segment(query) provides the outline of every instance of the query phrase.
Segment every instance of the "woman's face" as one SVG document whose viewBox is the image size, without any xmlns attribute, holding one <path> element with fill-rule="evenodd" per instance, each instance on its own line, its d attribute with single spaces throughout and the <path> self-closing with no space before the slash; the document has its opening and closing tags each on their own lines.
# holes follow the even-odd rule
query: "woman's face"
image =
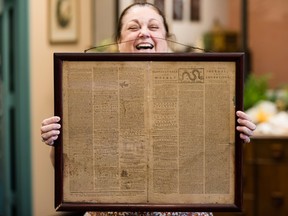
<svg viewBox="0 0 288 216">
<path fill-rule="evenodd" d="M 118 43 L 118 48 L 120 52 L 168 52 L 168 45 L 166 39 L 166 31 L 163 23 L 163 19 L 152 7 L 146 6 L 136 6 L 131 8 L 123 18 L 122 23 L 121 37 Z"/>
</svg>

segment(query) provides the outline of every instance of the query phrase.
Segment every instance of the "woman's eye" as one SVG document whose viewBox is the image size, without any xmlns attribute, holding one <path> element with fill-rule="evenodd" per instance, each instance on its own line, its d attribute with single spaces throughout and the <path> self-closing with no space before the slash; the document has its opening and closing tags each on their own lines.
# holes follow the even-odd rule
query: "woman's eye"
<svg viewBox="0 0 288 216">
<path fill-rule="evenodd" d="M 159 27 L 157 26 L 151 26 L 149 27 L 151 30 L 155 30 L 154 31 L 159 29 Z"/>
<path fill-rule="evenodd" d="M 140 28 L 137 26 L 132 26 L 128 28 L 128 29 L 132 31 L 136 31 Z"/>
</svg>

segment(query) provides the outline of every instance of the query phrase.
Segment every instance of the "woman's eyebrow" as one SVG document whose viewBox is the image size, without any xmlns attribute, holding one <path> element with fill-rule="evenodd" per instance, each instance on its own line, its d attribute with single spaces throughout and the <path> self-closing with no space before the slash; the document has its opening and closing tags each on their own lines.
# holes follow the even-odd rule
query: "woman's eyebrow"
<svg viewBox="0 0 288 216">
<path fill-rule="evenodd" d="M 130 24 L 128 23 L 134 22 L 138 24 L 140 23 L 139 20 L 135 19 L 131 20 L 127 23 Z"/>
<path fill-rule="evenodd" d="M 149 21 L 149 22 L 153 21 L 162 22 L 158 20 L 159 19 L 151 18 Z"/>
<path fill-rule="evenodd" d="M 153 18 L 152 18 L 148 20 L 148 23 L 155 21 L 159 23 L 160 22 L 162 22 L 157 19 Z M 128 24 L 131 22 L 136 22 L 134 23 L 140 24 L 140 21 L 137 19 L 133 19 L 129 21 Z"/>
</svg>

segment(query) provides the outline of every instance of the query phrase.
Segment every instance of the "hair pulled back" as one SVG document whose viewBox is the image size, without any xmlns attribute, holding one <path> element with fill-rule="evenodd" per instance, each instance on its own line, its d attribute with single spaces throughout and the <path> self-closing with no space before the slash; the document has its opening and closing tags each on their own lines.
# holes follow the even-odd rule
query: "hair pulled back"
<svg viewBox="0 0 288 216">
<path fill-rule="evenodd" d="M 115 40 L 118 41 L 121 39 L 121 34 L 123 25 L 122 20 L 123 22 L 123 17 L 128 13 L 130 9 L 136 6 L 145 7 L 151 7 L 153 9 L 162 17 L 165 30 L 166 30 L 166 38 L 170 37 L 169 27 L 168 26 L 167 21 L 163 13 L 158 7 L 153 4 L 146 2 L 144 3 L 136 3 L 132 4 L 126 8 L 124 9 L 119 18 L 116 31 Z"/>
</svg>

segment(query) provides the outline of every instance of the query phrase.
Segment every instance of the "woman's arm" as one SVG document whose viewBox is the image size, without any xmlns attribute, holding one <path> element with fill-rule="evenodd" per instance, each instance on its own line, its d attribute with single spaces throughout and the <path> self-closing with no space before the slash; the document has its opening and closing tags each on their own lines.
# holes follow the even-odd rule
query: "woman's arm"
<svg viewBox="0 0 288 216">
<path fill-rule="evenodd" d="M 52 146 L 50 150 L 50 159 L 53 166 L 54 168 L 55 166 L 55 148 Z"/>
</svg>

